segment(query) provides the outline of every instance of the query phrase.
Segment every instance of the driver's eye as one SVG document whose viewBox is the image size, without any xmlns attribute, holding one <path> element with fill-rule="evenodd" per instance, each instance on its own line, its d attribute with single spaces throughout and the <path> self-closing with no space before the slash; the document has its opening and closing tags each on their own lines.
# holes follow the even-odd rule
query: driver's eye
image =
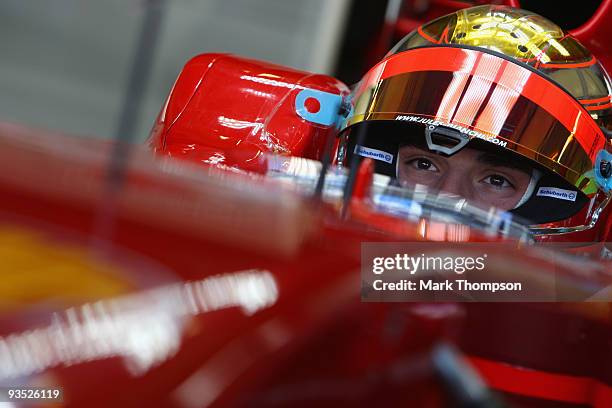
<svg viewBox="0 0 612 408">
<path fill-rule="evenodd" d="M 513 187 L 512 185 L 505 177 L 498 174 L 494 174 L 494 175 L 487 176 L 483 181 L 486 183 L 498 188 L 502 188 Z"/>
<path fill-rule="evenodd" d="M 414 168 L 419 170 L 430 171 L 436 171 L 438 170 L 436 166 L 429 160 L 421 157 L 422 158 L 418 158 L 406 161 L 406 165 L 407 164 Z"/>
</svg>

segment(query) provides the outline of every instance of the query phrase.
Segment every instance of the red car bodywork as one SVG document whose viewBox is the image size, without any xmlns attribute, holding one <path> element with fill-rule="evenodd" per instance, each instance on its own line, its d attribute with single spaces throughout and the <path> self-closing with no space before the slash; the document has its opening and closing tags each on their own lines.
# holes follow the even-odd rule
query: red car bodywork
<svg viewBox="0 0 612 408">
<path fill-rule="evenodd" d="M 239 58 L 224 54 L 204 54 L 189 61 L 180 74 L 153 130 L 152 145 L 157 152 L 194 161 L 227 166 L 255 171 L 263 171 L 261 153 L 268 152 L 318 160 L 322 156 L 326 140 L 333 134 L 334 128 L 297 117 L 296 96 L 305 90 L 314 91 L 331 96 L 348 94 L 348 87 L 332 77 L 293 70 L 263 62 Z M 328 109 L 324 100 L 310 97 L 304 104 L 306 112 L 316 114 Z M 204 134 L 208 136 L 204 139 L 200 136 Z"/>
<path fill-rule="evenodd" d="M 361 303 L 359 274 L 361 243 L 375 241 L 429 241 L 428 225 L 377 213 L 366 199 L 372 168 L 361 167 L 347 219 L 339 216 L 337 208 L 288 191 L 266 179 L 269 152 L 320 160 L 335 127 L 324 114 L 339 105 L 339 98 L 349 90 L 337 79 L 224 55 L 196 56 L 181 73 L 156 123 L 150 143 L 159 157 L 155 158 L 143 147 L 133 147 L 121 188 L 107 183 L 107 166 L 112 159 L 110 146 L 104 142 L 78 139 L 6 125 L 0 126 L 0 189 L 5 281 L 0 319 L 0 385 L 62 386 L 65 406 L 149 406 L 172 407 L 230 406 L 450 406 L 458 400 L 438 372 L 432 357 L 440 344 L 455 344 L 493 389 L 500 391 L 508 403 L 531 407 L 572 406 L 612 407 L 612 310 L 609 303 L 553 304 L 515 303 Z M 533 250 L 525 247 L 520 260 L 534 277 L 556 271 Z M 466 236 L 473 242 L 508 242 L 475 229 Z M 518 260 L 498 250 L 493 263 L 500 270 Z M 567 265 L 565 273 L 589 281 L 578 271 Z M 70 350 L 55 350 L 59 337 Z M 194 163 L 173 161 L 163 156 L 185 158 Z"/>
<path fill-rule="evenodd" d="M 159 118 L 150 143 L 159 155 L 182 156 L 200 163 L 237 171 L 247 170 L 266 173 L 265 152 L 284 152 L 291 155 L 321 160 L 323 149 L 320 134 L 333 135 L 333 126 L 324 127 L 297 114 L 296 94 L 309 87 L 332 94 L 342 95 L 347 89 L 331 77 L 317 76 L 317 83 L 303 81 L 310 75 L 289 70 L 285 72 L 276 67 L 231 56 L 212 56 L 204 55 L 188 63 L 177 81 Z M 473 355 L 474 364 L 494 388 L 511 393 L 510 401 L 545 406 L 551 401 L 602 406 L 610 403 L 610 374 L 599 377 L 586 373 L 601 372 L 599 365 L 591 363 L 597 358 L 584 355 L 585 349 L 574 359 L 567 356 L 578 351 L 571 345 L 575 340 L 559 338 L 559 333 L 569 333 L 571 327 L 584 319 L 568 311 L 582 308 L 577 305 L 552 305 L 546 307 L 534 304 L 494 305 L 469 305 L 464 308 L 466 326 L 471 334 L 458 340 L 465 351 Z M 404 240 L 420 240 L 416 228 L 398 228 L 398 220 L 393 217 L 387 221 L 380 214 L 360 213 L 359 209 L 366 208 L 357 200 L 353 205 L 352 215 L 367 225 L 374 225 Z M 598 349 L 597 354 L 609 356 L 611 350 L 603 351 L 610 337 L 610 310 L 608 304 L 586 307 L 599 316 L 592 330 L 600 333 L 589 340 L 601 344 L 588 350 Z M 223 92 L 225 105 L 211 102 L 218 92 Z M 355 196 L 365 196 L 358 178 Z M 261 98 L 242 105 L 248 95 L 257 95 Z M 275 139 L 272 150 L 265 142 L 269 134 Z M 220 120 L 220 116 L 227 118 L 226 112 L 232 112 L 232 122 Z M 488 238 L 473 234 L 471 239 L 477 242 Z M 275 116 L 268 122 L 271 112 L 285 112 Z M 273 72 L 274 81 L 268 81 L 268 72 Z M 185 104 L 187 93 L 192 98 L 190 104 Z M 234 123 L 241 123 L 244 127 L 236 129 Z M 533 339 L 525 333 L 537 333 Z M 318 145 L 316 150 L 303 147 Z M 209 63 L 200 65 L 199 59 Z M 540 402 L 530 397 L 542 398 Z M 277 124 L 284 119 L 284 125 Z"/>
<path fill-rule="evenodd" d="M 168 160 L 155 160 L 138 147 L 133 152 L 125 184 L 119 196 L 108 192 L 104 170 L 109 158 L 109 145 L 3 125 L 0 133 L 0 158 L 12 168 L 0 176 L 5 268 L 19 268 L 23 252 L 34 249 L 43 268 L 28 270 L 30 280 L 5 288 L 5 306 L 0 322 L 4 385 L 42 385 L 63 387 L 65 406 L 183 406 L 378 405 L 447 406 L 453 399 L 432 366 L 431 353 L 440 343 L 457 343 L 494 388 L 507 392 L 506 399 L 528 406 L 548 406 L 560 402 L 608 407 L 612 395 L 610 361 L 611 310 L 608 303 L 572 304 L 466 304 L 360 303 L 359 296 L 360 245 L 365 241 L 424 239 L 409 227 L 382 235 L 363 222 L 367 205 L 353 202 L 361 219 L 338 220 L 335 208 L 312 206 L 310 201 L 252 176 L 229 174 L 226 170 L 202 169 Z M 231 289 L 216 295 L 220 306 L 213 307 L 191 287 L 222 277 L 236 277 L 243 273 L 264 274 L 267 284 L 251 293 L 260 305 L 253 310 Z M 39 348 L 46 344 L 32 334 L 54 333 L 49 342 L 61 335 L 73 346 L 69 359 L 35 360 L 40 366 L 27 365 L 17 352 L 27 339 Z M 536 276 L 551 267 L 530 250 L 521 257 Z M 80 253 L 81 279 L 69 281 L 70 264 Z M 120 284 L 107 294 L 96 293 L 109 278 Z M 113 336 L 136 340 L 134 349 L 113 343 Z M 134 313 L 150 327 L 123 325 Z M 499 252 L 496 258 L 499 266 L 514 262 L 513 256 Z M 53 285 L 37 285 L 54 265 Z M 159 294 L 182 287 L 180 297 L 160 298 Z M 110 224 L 100 222 L 101 214 L 113 214 Z M 140 371 L 129 370 L 133 361 L 140 362 Z M 153 288 L 159 296 L 151 299 L 145 296 Z M 49 346 L 36 356 L 51 356 Z M 103 272 L 86 272 L 103 264 Z M 487 239 L 474 231 L 477 241 Z M 44 167 L 32 167 L 30 163 L 44 163 Z"/>
</svg>

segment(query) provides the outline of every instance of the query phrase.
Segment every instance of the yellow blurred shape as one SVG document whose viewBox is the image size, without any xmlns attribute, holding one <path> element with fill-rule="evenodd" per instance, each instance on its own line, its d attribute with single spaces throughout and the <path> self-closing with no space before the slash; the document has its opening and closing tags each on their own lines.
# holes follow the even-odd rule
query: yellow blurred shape
<svg viewBox="0 0 612 408">
<path fill-rule="evenodd" d="M 120 269 L 95 257 L 83 247 L 64 243 L 54 243 L 41 234 L 24 228 L 0 227 L 0 312 L 30 304 L 49 301 L 57 303 L 64 307 L 77 303 L 115 296 L 125 293 L 130 287 L 127 280 L 121 278 Z"/>
</svg>

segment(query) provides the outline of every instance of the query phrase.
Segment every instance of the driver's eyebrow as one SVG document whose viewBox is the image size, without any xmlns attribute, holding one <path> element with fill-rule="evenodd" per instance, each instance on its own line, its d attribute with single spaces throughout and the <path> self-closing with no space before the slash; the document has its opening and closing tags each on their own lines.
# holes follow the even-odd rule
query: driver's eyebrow
<svg viewBox="0 0 612 408">
<path fill-rule="evenodd" d="M 476 159 L 479 163 L 485 164 L 496 167 L 505 167 L 518 170 L 523 172 L 531 176 L 531 168 L 519 162 L 512 161 L 506 157 L 485 152 L 478 155 Z"/>
</svg>

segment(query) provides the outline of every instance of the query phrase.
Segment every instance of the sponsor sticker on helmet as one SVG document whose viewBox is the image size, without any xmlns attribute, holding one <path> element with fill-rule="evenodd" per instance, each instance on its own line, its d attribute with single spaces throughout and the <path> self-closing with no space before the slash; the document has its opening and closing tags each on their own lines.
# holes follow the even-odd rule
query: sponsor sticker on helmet
<svg viewBox="0 0 612 408">
<path fill-rule="evenodd" d="M 393 155 L 387 152 L 382 151 L 377 149 L 370 148 L 362 146 L 356 146 L 355 151 L 358 155 L 365 157 L 371 158 L 377 160 L 386 162 L 391 164 L 393 161 Z"/>
<path fill-rule="evenodd" d="M 432 119 L 411 115 L 397 115 L 394 120 L 400 121 L 404 121 L 420 123 L 429 126 L 437 127 L 437 126 L 441 125 L 455 129 L 462 133 L 467 135 L 471 138 L 477 138 L 503 147 L 507 147 L 507 142 L 498 138 L 493 135 L 489 135 L 452 123 Z"/>
<path fill-rule="evenodd" d="M 552 187 L 540 187 L 537 192 L 536 196 L 549 197 L 563 200 L 572 201 L 576 200 L 577 193 L 573 191 Z"/>
</svg>

